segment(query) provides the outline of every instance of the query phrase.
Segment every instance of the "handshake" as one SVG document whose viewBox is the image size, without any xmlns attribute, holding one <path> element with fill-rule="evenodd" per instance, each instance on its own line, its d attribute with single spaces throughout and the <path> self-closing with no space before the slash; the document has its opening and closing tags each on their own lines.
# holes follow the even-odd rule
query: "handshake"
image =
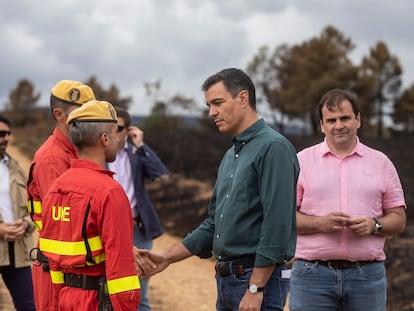
<svg viewBox="0 0 414 311">
<path fill-rule="evenodd" d="M 172 263 L 180 261 L 192 256 L 193 254 L 184 246 L 182 242 L 177 243 L 172 245 L 167 251 L 162 254 L 152 251 L 144 249 L 139 249 L 134 246 L 133 250 L 135 261 L 136 270 L 139 277 L 144 280 L 148 280 L 152 276 L 162 271 L 168 267 Z"/>
<path fill-rule="evenodd" d="M 135 261 L 135 265 L 139 278 L 144 280 L 148 280 L 152 276 L 164 270 L 170 264 L 166 258 L 163 254 L 156 253 L 152 251 L 144 249 L 138 249 L 134 245 L 133 250 Z"/>
</svg>

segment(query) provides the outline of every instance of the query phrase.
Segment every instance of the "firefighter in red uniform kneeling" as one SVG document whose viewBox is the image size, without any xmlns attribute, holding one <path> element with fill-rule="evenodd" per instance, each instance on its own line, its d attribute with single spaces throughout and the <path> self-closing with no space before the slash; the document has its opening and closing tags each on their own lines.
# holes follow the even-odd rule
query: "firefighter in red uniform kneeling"
<svg viewBox="0 0 414 311">
<path fill-rule="evenodd" d="M 79 151 L 79 159 L 72 160 L 71 167 L 52 184 L 43 202 L 44 210 L 42 217 L 43 228 L 39 239 L 40 249 L 49 259 L 50 272 L 59 310 L 136 310 L 139 303 L 140 285 L 135 265 L 132 236 L 133 223 L 128 199 L 120 184 L 112 178 L 114 173 L 104 169 L 105 163 L 114 161 L 117 150 L 117 116 L 113 107 L 109 102 L 92 100 L 70 113 L 68 119 L 70 139 Z"/>
</svg>

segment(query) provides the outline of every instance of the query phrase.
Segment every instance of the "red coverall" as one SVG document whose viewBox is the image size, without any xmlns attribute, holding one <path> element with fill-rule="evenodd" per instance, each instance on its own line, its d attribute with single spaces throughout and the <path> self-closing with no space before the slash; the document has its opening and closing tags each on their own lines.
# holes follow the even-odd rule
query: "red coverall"
<svg viewBox="0 0 414 311">
<path fill-rule="evenodd" d="M 37 229 L 40 232 L 42 228 L 41 216 L 42 212 L 42 201 L 48 190 L 57 177 L 66 171 L 70 166 L 71 159 L 78 158 L 78 153 L 76 149 L 66 137 L 62 134 L 60 130 L 55 129 L 52 134 L 48 138 L 36 152 L 30 169 L 27 188 L 28 206 L 29 213 L 31 215 Z M 57 306 L 51 306 L 53 296 L 50 275 L 50 273 L 43 270 L 42 266 L 38 266 L 32 265 L 32 272 L 33 286 L 36 309 L 44 311 L 57 310 Z"/>
<path fill-rule="evenodd" d="M 43 228 L 41 232 L 39 242 L 41 251 L 49 258 L 53 286 L 57 289 L 55 293 L 61 289 L 58 299 L 59 310 L 98 310 L 98 292 L 94 290 L 87 290 L 67 286 L 63 287 L 63 274 L 72 274 L 94 276 L 106 276 L 110 299 L 114 310 L 136 310 L 139 304 L 140 285 L 135 266 L 133 251 L 133 222 L 128 199 L 120 184 L 112 178 L 113 172 L 105 170 L 95 162 L 84 160 L 73 160 L 71 168 L 54 182 L 43 202 L 44 209 L 42 215 Z M 88 255 L 94 260 L 87 261 Z"/>
</svg>

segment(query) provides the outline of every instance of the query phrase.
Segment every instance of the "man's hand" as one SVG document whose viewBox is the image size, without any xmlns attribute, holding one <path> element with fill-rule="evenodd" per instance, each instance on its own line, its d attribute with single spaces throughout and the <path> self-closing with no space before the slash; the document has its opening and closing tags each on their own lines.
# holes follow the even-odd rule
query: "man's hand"
<svg viewBox="0 0 414 311">
<path fill-rule="evenodd" d="M 360 216 L 358 217 L 352 218 L 349 220 L 348 227 L 353 234 L 357 236 L 364 236 L 371 235 L 374 231 L 375 226 L 375 222 L 372 218 L 362 217 L 364 216 Z"/>
<path fill-rule="evenodd" d="M 134 253 L 137 269 L 139 269 L 143 279 L 147 279 L 152 276 L 162 271 L 168 267 L 172 263 L 180 261 L 192 256 L 193 254 L 184 246 L 182 242 L 177 242 L 164 252 L 162 253 L 156 253 L 156 252 L 144 249 L 138 249 L 134 247 Z"/>
<path fill-rule="evenodd" d="M 151 276 L 150 272 L 154 269 L 156 268 L 156 263 L 152 262 L 149 256 L 143 255 L 140 252 L 141 250 L 134 246 L 133 249 L 134 256 L 135 260 L 135 265 L 137 272 L 138 276 L 142 279 L 147 280 Z"/>
<path fill-rule="evenodd" d="M 132 142 L 135 147 L 140 148 L 144 143 L 144 134 L 142 130 L 135 126 L 131 126 L 129 127 L 128 128 L 128 135 L 130 138 Z"/>
<path fill-rule="evenodd" d="M 341 230 L 348 225 L 350 218 L 347 214 L 339 212 L 334 212 L 321 217 L 320 218 L 320 228 L 321 232 L 328 233 L 339 231 Z"/>
<path fill-rule="evenodd" d="M 24 233 L 26 232 L 27 226 L 28 224 L 20 219 L 13 222 L 0 224 L 0 235 L 4 240 L 9 241 L 14 241 L 19 239 L 23 237 Z"/>
<path fill-rule="evenodd" d="M 347 214 L 340 212 L 334 212 L 327 214 L 323 216 L 306 215 L 297 210 L 296 214 L 297 220 L 297 230 L 298 234 L 306 234 L 327 233 L 331 233 L 339 231 L 347 227 L 350 218 Z"/>
<path fill-rule="evenodd" d="M 164 270 L 169 264 L 164 256 L 164 255 L 151 251 L 144 249 L 139 249 L 134 246 L 133 252 L 134 250 L 135 263 L 138 275 L 144 280 L 148 279 L 152 276 Z"/>
<path fill-rule="evenodd" d="M 148 258 L 152 263 L 154 263 L 153 267 L 151 269 L 145 270 L 145 273 L 149 275 L 150 276 L 154 275 L 164 270 L 168 267 L 170 263 L 164 255 L 164 254 L 153 252 L 155 251 L 144 250 L 146 249 L 143 249 L 139 250 L 140 257 L 141 256 Z"/>
<path fill-rule="evenodd" d="M 255 294 L 251 294 L 247 289 L 246 292 L 241 301 L 239 305 L 239 311 L 260 311 L 263 300 L 264 295 L 263 291 Z"/>
</svg>

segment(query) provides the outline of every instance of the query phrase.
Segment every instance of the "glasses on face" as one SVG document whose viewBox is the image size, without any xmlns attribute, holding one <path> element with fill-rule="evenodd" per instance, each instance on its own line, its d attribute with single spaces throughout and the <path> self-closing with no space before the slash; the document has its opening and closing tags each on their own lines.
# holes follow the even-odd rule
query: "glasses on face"
<svg viewBox="0 0 414 311">
<path fill-rule="evenodd" d="M 11 135 L 11 131 L 9 130 L 0 130 L 0 137 L 2 138 L 6 136 L 7 135 Z"/>
<path fill-rule="evenodd" d="M 118 133 L 122 131 L 126 128 L 126 126 L 118 125 L 117 127 L 117 131 Z"/>
</svg>

